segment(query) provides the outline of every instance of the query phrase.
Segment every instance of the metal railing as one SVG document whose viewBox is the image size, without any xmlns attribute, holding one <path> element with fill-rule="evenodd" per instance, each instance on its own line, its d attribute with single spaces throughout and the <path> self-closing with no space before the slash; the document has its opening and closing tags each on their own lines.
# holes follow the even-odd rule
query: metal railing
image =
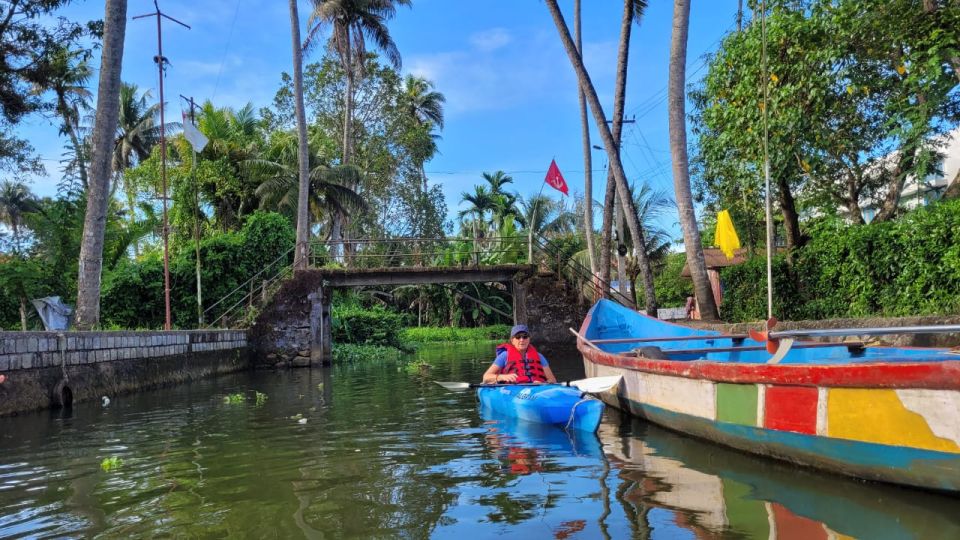
<svg viewBox="0 0 960 540">
<path fill-rule="evenodd" d="M 204 310 L 204 321 L 211 321 L 204 326 L 208 328 L 236 328 L 241 326 L 243 321 L 250 322 L 258 309 L 264 305 L 284 280 L 292 275 L 292 255 L 295 248 L 291 248 Z"/>
<path fill-rule="evenodd" d="M 367 239 L 336 241 L 311 241 L 310 267 L 339 267 L 351 269 L 413 267 L 449 267 L 478 266 L 494 264 L 526 264 L 527 237 L 513 236 L 509 237 L 464 238 L 460 237 L 446 238 L 412 238 L 404 237 L 380 239 Z"/>
<path fill-rule="evenodd" d="M 572 257 L 566 257 L 560 244 L 552 240 L 537 235 L 534 239 L 534 253 L 542 256 L 541 264 L 554 271 L 567 282 L 578 289 L 584 299 L 592 303 L 603 297 L 607 298 L 628 307 L 633 307 L 635 304 L 630 297 L 613 288 L 611 282 L 602 280 L 599 276 L 593 274 L 590 269 Z"/>
</svg>

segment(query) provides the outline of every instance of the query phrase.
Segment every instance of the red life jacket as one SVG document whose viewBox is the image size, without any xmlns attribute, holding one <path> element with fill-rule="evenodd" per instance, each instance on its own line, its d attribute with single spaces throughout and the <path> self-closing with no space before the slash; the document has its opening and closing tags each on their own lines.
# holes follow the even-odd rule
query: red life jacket
<svg viewBox="0 0 960 540">
<path fill-rule="evenodd" d="M 497 354 L 505 350 L 507 354 L 506 364 L 501 373 L 506 374 L 515 373 L 518 377 L 516 383 L 546 382 L 547 378 L 540 359 L 540 355 L 532 345 L 528 346 L 526 353 L 526 359 L 522 357 L 520 352 L 516 347 L 509 343 L 504 343 L 496 347 Z"/>
</svg>

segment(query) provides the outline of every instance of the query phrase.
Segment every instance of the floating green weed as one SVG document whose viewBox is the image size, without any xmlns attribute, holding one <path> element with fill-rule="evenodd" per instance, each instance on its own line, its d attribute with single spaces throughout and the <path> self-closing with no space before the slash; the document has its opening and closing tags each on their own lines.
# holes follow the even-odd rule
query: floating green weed
<svg viewBox="0 0 960 540">
<path fill-rule="evenodd" d="M 265 393 L 262 393 L 257 391 L 256 393 L 255 391 L 255 401 L 257 406 L 259 406 L 263 405 L 266 401 L 268 397 Z"/>
<path fill-rule="evenodd" d="M 246 398 L 243 393 L 239 393 L 230 394 L 224 397 L 224 402 L 230 404 L 240 404 L 245 402 Z"/>
<path fill-rule="evenodd" d="M 102 470 L 106 472 L 112 471 L 121 467 L 123 463 L 122 459 L 116 456 L 111 456 L 113 457 L 104 458 L 100 465 Z"/>
</svg>

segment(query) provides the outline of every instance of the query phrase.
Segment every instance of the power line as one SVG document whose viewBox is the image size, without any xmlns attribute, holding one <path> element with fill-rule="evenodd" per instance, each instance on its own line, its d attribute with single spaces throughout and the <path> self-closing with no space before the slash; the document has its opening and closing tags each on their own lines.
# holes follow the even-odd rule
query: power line
<svg viewBox="0 0 960 540">
<path fill-rule="evenodd" d="M 222 56 L 211 100 L 216 97 L 219 84 L 226 56 L 229 50 L 232 40 L 232 36 L 238 16 L 240 4 L 240 0 L 237 1 L 234 14 L 228 34 L 228 36 Z"/>
</svg>

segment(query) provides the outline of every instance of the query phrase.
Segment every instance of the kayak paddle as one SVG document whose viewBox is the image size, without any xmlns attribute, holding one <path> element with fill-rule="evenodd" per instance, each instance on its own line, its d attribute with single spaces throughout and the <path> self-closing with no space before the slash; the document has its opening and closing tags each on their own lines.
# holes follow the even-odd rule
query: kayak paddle
<svg viewBox="0 0 960 540">
<path fill-rule="evenodd" d="M 622 377 L 620 374 L 611 376 L 595 377 L 571 381 L 555 383 L 564 386 L 572 386 L 577 388 L 584 392 L 591 393 L 600 393 L 611 389 L 618 385 Z M 493 387 L 509 385 L 513 386 L 518 385 L 540 386 L 544 384 L 552 384 L 550 383 L 511 383 L 491 384 L 462 382 L 432 381 L 448 390 L 459 391 L 481 387 Z"/>
</svg>

